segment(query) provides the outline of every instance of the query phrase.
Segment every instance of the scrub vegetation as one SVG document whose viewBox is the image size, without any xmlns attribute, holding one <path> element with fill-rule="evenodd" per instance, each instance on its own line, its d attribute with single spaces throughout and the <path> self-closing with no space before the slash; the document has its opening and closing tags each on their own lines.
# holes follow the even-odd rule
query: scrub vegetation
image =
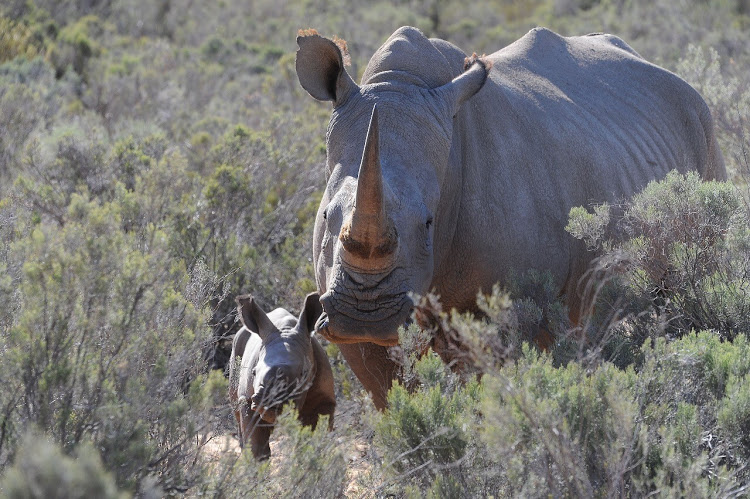
<svg viewBox="0 0 750 499">
<path fill-rule="evenodd" d="M 445 0 L 343 1 L 8 0 L 0 10 L 0 497 L 150 497 L 173 496 L 254 497 L 537 497 L 740 497 L 750 494 L 750 50 L 750 3 L 743 0 L 537 0 L 462 2 Z M 672 175 L 618 206 L 585 206 L 572 209 L 568 231 L 598 255 L 581 324 L 572 325 L 544 275 L 520 270 L 512 286 L 478 298 L 483 318 L 441 311 L 434 297 L 422 297 L 417 311 L 466 345 L 462 373 L 455 373 L 432 353 L 419 356 L 429 331 L 403 330 L 404 383 L 391 389 L 388 411 L 377 413 L 333 344 L 326 346 L 335 373 L 338 404 L 335 431 L 303 428 L 288 411 L 274 432 L 272 460 L 260 463 L 237 451 L 225 375 L 230 335 L 238 328 L 233 296 L 251 291 L 265 311 L 281 306 L 297 313 L 305 295 L 313 290 L 312 227 L 325 184 L 325 130 L 331 106 L 314 101 L 299 87 L 294 67 L 297 29 L 310 27 L 348 40 L 352 75 L 361 75 L 369 57 L 397 27 L 408 24 L 476 53 L 496 51 L 538 24 L 567 35 L 602 31 L 619 35 L 644 57 L 678 73 L 702 93 L 712 110 L 730 178 L 727 183 L 702 183 L 694 175 Z M 548 351 L 540 352 L 529 339 L 542 327 L 555 337 Z"/>
</svg>

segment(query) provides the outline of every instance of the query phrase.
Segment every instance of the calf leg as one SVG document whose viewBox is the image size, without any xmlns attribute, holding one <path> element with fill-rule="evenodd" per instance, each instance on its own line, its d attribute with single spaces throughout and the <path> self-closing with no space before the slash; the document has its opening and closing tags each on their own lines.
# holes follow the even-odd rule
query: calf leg
<svg viewBox="0 0 750 499">
<path fill-rule="evenodd" d="M 303 407 L 299 414 L 299 419 L 302 424 L 306 426 L 310 426 L 315 431 L 320 415 L 328 415 L 329 419 L 328 428 L 330 432 L 333 428 L 334 415 L 336 403 L 325 402 L 315 406 L 314 408 Z"/>
<path fill-rule="evenodd" d="M 234 415 L 237 422 L 237 437 L 239 441 L 240 447 L 241 448 L 243 447 L 244 441 L 243 443 L 242 432 L 241 417 L 241 413 L 239 409 L 234 409 Z"/>
<path fill-rule="evenodd" d="M 240 434 L 240 445 L 244 448 L 247 440 L 250 440 L 251 451 L 254 457 L 259 460 L 264 460 L 270 458 L 270 447 L 269 442 L 273 427 L 272 425 L 264 422 L 258 414 L 250 409 L 248 404 L 243 404 L 240 409 L 241 413 Z"/>
<path fill-rule="evenodd" d="M 259 416 L 255 418 L 255 424 L 251 434 L 250 433 L 251 450 L 255 458 L 259 460 L 264 460 L 269 459 L 271 454 L 269 442 L 271 434 L 273 430 L 273 425 L 263 422 Z"/>
</svg>

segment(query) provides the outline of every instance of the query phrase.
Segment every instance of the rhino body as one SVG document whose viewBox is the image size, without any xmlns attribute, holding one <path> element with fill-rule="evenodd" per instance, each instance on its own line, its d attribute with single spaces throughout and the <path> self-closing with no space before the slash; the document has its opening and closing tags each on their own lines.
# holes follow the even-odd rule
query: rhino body
<svg viewBox="0 0 750 499">
<path fill-rule="evenodd" d="M 332 428 L 336 403 L 332 371 L 325 351 L 320 344 L 311 334 L 315 321 L 322 312 L 318 294 L 314 293 L 306 297 L 305 306 L 298 320 L 285 309 L 278 308 L 266 315 L 249 294 L 237 298 L 238 312 L 244 326 L 234 336 L 229 375 L 229 395 L 238 425 L 238 434 L 241 448 L 250 440 L 252 454 L 259 459 L 267 459 L 270 455 L 269 439 L 276 419 L 284 404 L 293 403 L 297 408 L 300 420 L 303 424 L 315 427 L 320 415 L 329 415 L 329 428 Z"/>
<path fill-rule="evenodd" d="M 470 57 L 449 42 L 427 38 L 416 28 L 399 28 L 372 57 L 358 86 L 346 72 L 343 61 L 347 54 L 333 41 L 308 32 L 298 36 L 297 70 L 300 83 L 313 97 L 334 102 L 327 134 L 327 187 L 318 212 L 314 235 L 314 265 L 324 313 L 317 326 L 321 334 L 338 344 L 353 370 L 381 408 L 396 368 L 386 349 L 398 342 L 397 328 L 408 320 L 412 304 L 408 293 L 436 292 L 445 309 L 474 310 L 477 292 L 490 292 L 494 284 L 507 282 L 510 273 L 533 269 L 550 273 L 573 314 L 581 305 L 576 289 L 593 256 L 564 230 L 571 207 L 624 200 L 671 170 L 696 171 L 705 179 L 724 179 L 726 175 L 710 112 L 699 94 L 676 75 L 646 61 L 618 37 L 602 34 L 566 38 L 539 27 L 506 48 L 483 58 Z"/>
</svg>

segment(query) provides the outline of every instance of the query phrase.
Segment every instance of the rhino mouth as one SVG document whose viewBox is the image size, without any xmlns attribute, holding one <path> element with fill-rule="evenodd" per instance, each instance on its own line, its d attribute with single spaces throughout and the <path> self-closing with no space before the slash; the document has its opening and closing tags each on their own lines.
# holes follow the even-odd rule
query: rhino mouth
<svg viewBox="0 0 750 499">
<path fill-rule="evenodd" d="M 283 411 L 284 407 L 288 404 L 293 404 L 298 410 L 300 405 L 296 399 L 290 398 L 281 402 L 272 402 L 267 405 L 259 401 L 252 401 L 250 408 L 258 414 L 264 422 L 274 424 Z"/>
<path fill-rule="evenodd" d="M 342 265 L 334 268 L 334 274 L 330 288 L 319 297 L 323 311 L 315 326 L 316 332 L 333 343 L 346 344 L 368 342 L 384 346 L 393 346 L 398 344 L 398 328 L 409 321 L 413 305 L 407 273 L 399 266 L 384 272 L 371 274 L 359 272 Z"/>
<path fill-rule="evenodd" d="M 398 331 L 399 327 L 408 323 L 413 305 L 411 298 L 405 293 L 395 297 L 388 302 L 377 308 L 369 307 L 353 311 L 348 315 L 336 302 L 336 295 L 326 293 L 321 299 L 324 310 L 315 326 L 315 331 L 329 341 L 341 344 L 368 342 L 384 346 L 395 346 L 399 343 Z"/>
<path fill-rule="evenodd" d="M 291 404 L 299 410 L 307 392 L 310 387 L 309 376 L 303 376 L 303 378 L 291 383 L 283 381 L 278 381 L 273 385 L 264 387 L 262 386 L 250 398 L 250 409 L 258 414 L 265 422 L 273 424 L 281 414 L 284 408 L 287 404 Z"/>
<path fill-rule="evenodd" d="M 252 409 L 258 413 L 263 421 L 267 423 L 274 424 L 281 412 L 281 407 L 256 407 Z"/>
</svg>

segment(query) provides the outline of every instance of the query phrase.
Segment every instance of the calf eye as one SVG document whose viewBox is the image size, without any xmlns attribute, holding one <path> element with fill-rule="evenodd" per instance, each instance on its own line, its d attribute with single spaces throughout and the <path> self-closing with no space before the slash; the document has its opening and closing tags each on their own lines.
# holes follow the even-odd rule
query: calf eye
<svg viewBox="0 0 750 499">
<path fill-rule="evenodd" d="M 328 208 L 324 209 L 323 214 L 323 219 L 326 220 L 327 220 L 327 209 Z"/>
</svg>

